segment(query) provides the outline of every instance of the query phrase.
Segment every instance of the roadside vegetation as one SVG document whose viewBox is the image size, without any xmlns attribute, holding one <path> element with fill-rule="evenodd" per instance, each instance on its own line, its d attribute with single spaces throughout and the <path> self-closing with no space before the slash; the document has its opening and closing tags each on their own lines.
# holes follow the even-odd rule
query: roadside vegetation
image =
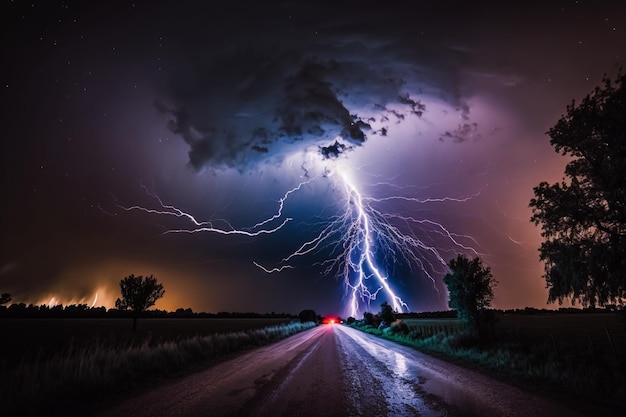
<svg viewBox="0 0 626 417">
<path fill-rule="evenodd" d="M 394 319 L 390 324 L 381 319 L 382 310 L 379 314 L 364 314 L 364 320 L 348 319 L 349 325 L 359 330 L 412 347 L 420 351 L 456 364 L 476 370 L 526 390 L 532 391 L 559 401 L 584 406 L 604 406 L 611 410 L 621 410 L 626 401 L 626 333 L 621 325 L 620 317 L 612 312 L 584 313 L 548 312 L 529 314 L 523 312 L 511 313 L 493 312 L 495 322 L 490 339 L 484 340 L 461 319 L 434 317 Z"/>
<path fill-rule="evenodd" d="M 121 343 L 111 343 L 110 339 L 94 338 L 43 359 L 35 358 L 10 365 L 3 359 L 2 367 L 3 371 L 0 375 L 0 415 L 35 415 L 45 410 L 54 411 L 62 403 L 62 415 L 78 415 L 86 404 L 93 405 L 131 390 L 149 386 L 169 377 L 181 375 L 213 360 L 254 347 L 269 344 L 315 326 L 315 322 L 294 322 L 227 333 L 216 333 L 177 339 L 161 340 L 150 333 L 137 334 Z"/>
</svg>

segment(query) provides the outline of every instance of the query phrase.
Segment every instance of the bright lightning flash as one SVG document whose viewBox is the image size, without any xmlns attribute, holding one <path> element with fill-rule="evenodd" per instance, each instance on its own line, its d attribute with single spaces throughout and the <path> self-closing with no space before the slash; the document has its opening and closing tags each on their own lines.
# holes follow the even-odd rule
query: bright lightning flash
<svg viewBox="0 0 626 417">
<path fill-rule="evenodd" d="M 357 317 L 361 303 L 367 304 L 376 299 L 379 293 L 383 292 L 396 312 L 409 311 L 408 305 L 394 291 L 389 282 L 389 271 L 384 271 L 380 264 L 391 265 L 400 262 L 418 267 L 435 285 L 435 278 L 430 271 L 447 270 L 447 265 L 439 250 L 432 243 L 428 244 L 413 231 L 418 225 L 425 234 L 435 234 L 445 239 L 457 251 L 478 253 L 472 247 L 461 242 L 466 241 L 477 243 L 469 236 L 452 234 L 441 223 L 431 220 L 385 213 L 374 207 L 374 204 L 392 200 L 403 200 L 420 204 L 448 201 L 465 202 L 471 198 L 420 199 L 403 196 L 395 196 L 383 198 L 365 197 L 345 172 L 339 172 L 338 178 L 345 191 L 345 204 L 339 215 L 331 216 L 317 236 L 301 245 L 298 249 L 282 260 L 282 267 L 271 270 L 256 264 L 266 272 L 275 272 L 280 269 L 288 267 L 293 258 L 307 255 L 325 248 L 335 255 L 321 262 L 325 267 L 325 274 L 340 273 L 348 290 L 350 299 L 348 309 L 352 317 Z M 411 225 L 402 229 L 394 224 Z M 442 268 L 437 268 L 430 259 Z"/>
<path fill-rule="evenodd" d="M 355 206 L 356 215 L 352 215 L 353 219 L 350 223 L 348 235 L 350 239 L 346 254 L 346 266 L 344 278 L 347 286 L 352 289 L 350 304 L 351 313 L 354 318 L 358 311 L 358 303 L 359 295 L 374 299 L 379 291 L 383 289 L 391 301 L 394 311 L 402 312 L 405 307 L 408 311 L 408 305 L 397 295 L 393 291 L 389 285 L 387 277 L 378 268 L 375 263 L 375 244 L 376 235 L 382 235 L 385 231 L 380 227 L 385 225 L 372 221 L 377 213 L 365 202 L 356 187 L 342 174 L 341 176 L 345 184 L 346 192 L 349 197 L 349 202 Z M 370 292 L 365 282 L 373 277 L 379 286 L 375 293 Z M 353 284 L 349 278 L 351 270 L 356 273 L 356 280 Z M 357 261 L 353 262 L 355 252 L 357 256 Z"/>
<path fill-rule="evenodd" d="M 435 203 L 447 201 L 464 202 L 476 196 L 462 198 L 420 199 L 403 196 L 393 196 L 381 198 L 368 197 L 362 194 L 350 177 L 341 171 L 336 175 L 326 175 L 322 178 L 336 179 L 345 191 L 345 205 L 337 210 L 338 214 L 329 216 L 323 222 L 314 222 L 321 230 L 314 238 L 305 242 L 296 250 L 281 260 L 280 266 L 268 268 L 254 261 L 255 266 L 267 273 L 275 273 L 294 268 L 291 263 L 295 258 L 325 252 L 328 256 L 325 260 L 314 264 L 323 266 L 325 275 L 335 274 L 342 277 L 349 295 L 348 309 L 352 317 L 357 317 L 361 304 L 370 304 L 380 293 L 384 294 L 396 312 L 409 311 L 409 306 L 391 287 L 388 273 L 380 265 L 392 266 L 397 263 L 415 266 L 431 280 L 436 290 L 434 273 L 447 270 L 446 262 L 436 246 L 437 239 L 426 239 L 417 235 L 433 234 L 447 241 L 451 250 L 478 253 L 471 245 L 462 242 L 477 243 L 469 236 L 453 234 L 440 223 L 432 220 L 386 213 L 374 206 L 394 199 L 419 204 Z M 146 192 L 158 202 L 159 207 L 155 209 L 140 206 L 120 207 L 128 211 L 139 211 L 164 216 L 174 216 L 191 222 L 191 227 L 186 229 L 170 229 L 163 233 L 198 233 L 203 232 L 252 236 L 277 233 L 293 218 L 284 217 L 283 210 L 289 196 L 315 180 L 315 178 L 303 182 L 288 191 L 279 199 L 276 213 L 248 228 L 235 228 L 227 221 L 221 220 L 218 227 L 216 221 L 199 221 L 192 215 L 174 206 L 165 204 L 158 196 L 142 186 Z"/>
</svg>

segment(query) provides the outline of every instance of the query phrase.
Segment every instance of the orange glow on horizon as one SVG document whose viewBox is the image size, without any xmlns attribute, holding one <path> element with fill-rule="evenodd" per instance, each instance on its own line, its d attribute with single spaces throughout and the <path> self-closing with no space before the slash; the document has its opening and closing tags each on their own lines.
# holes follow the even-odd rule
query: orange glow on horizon
<svg viewBox="0 0 626 417">
<path fill-rule="evenodd" d="M 42 288 L 31 294 L 15 294 L 11 303 L 52 307 L 60 305 L 86 305 L 90 308 L 101 307 L 108 309 L 115 308 L 115 302 L 120 296 L 120 290 L 119 283 L 122 278 L 131 274 L 147 276 L 152 274 L 163 284 L 165 291 L 164 297 L 156 301 L 155 305 L 148 309 L 153 310 L 175 311 L 179 308 L 192 308 L 194 312 L 205 312 L 213 304 L 210 296 L 201 300 L 198 294 L 204 294 L 204 289 L 194 284 L 193 275 L 163 267 L 129 262 L 119 262 L 100 266 L 78 267 L 65 271 L 61 282 L 48 288 Z"/>
<path fill-rule="evenodd" d="M 107 309 L 115 308 L 115 300 L 120 297 L 120 289 L 119 284 L 121 279 L 131 274 L 146 276 L 151 275 L 155 276 L 159 283 L 163 284 L 165 291 L 164 297 L 158 300 L 149 310 L 156 310 L 175 311 L 179 308 L 192 308 L 194 312 L 209 312 L 214 300 L 209 292 L 205 297 L 200 296 L 207 293 L 205 288 L 196 284 L 197 276 L 193 273 L 165 266 L 157 265 L 147 262 L 139 262 L 123 260 L 110 260 L 102 264 L 77 265 L 62 272 L 62 278 L 56 279 L 48 287 L 43 284 L 38 288 L 30 288 L 28 292 L 14 291 L 11 304 L 44 305 L 51 307 L 59 305 L 86 305 L 90 307 L 103 307 Z"/>
</svg>

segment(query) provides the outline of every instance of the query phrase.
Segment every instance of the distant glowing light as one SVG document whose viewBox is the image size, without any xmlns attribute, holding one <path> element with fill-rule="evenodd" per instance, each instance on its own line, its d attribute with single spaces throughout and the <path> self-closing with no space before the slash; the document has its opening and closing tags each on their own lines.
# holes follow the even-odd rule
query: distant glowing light
<svg viewBox="0 0 626 417">
<path fill-rule="evenodd" d="M 100 286 L 91 297 L 91 295 L 87 295 L 80 297 L 70 297 L 59 294 L 48 295 L 36 301 L 32 304 L 39 305 L 44 305 L 48 307 L 75 305 L 85 305 L 91 308 L 97 307 L 99 301 L 101 306 L 114 304 L 111 302 L 105 302 L 100 294 L 103 293 L 106 300 L 107 291 Z"/>
</svg>

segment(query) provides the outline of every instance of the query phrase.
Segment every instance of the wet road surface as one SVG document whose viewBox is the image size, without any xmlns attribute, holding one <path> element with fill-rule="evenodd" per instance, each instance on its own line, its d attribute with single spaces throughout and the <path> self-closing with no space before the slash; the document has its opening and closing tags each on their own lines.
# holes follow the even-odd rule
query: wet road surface
<svg viewBox="0 0 626 417">
<path fill-rule="evenodd" d="M 574 416 L 578 414 L 538 397 L 471 371 L 425 355 L 406 347 L 339 325 L 322 325 L 266 347 L 259 348 L 189 376 L 116 404 L 98 415 L 102 417 L 119 416 L 134 417 L 179 416 L 410 416 L 440 417 L 465 416 L 535 416 Z"/>
</svg>

